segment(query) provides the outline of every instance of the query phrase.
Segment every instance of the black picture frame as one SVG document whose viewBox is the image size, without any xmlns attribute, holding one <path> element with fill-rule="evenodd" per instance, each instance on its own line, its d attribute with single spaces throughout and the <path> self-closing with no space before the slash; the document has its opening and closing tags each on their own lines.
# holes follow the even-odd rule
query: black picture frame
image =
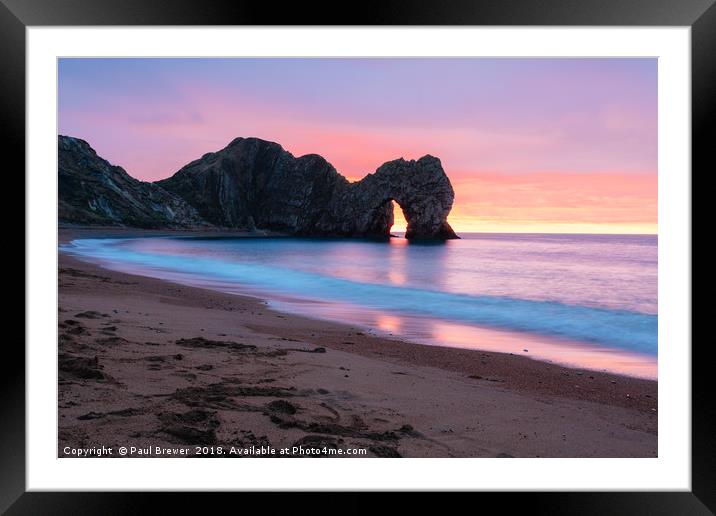
<svg viewBox="0 0 716 516">
<path fill-rule="evenodd" d="M 0 144 L 13 165 L 5 170 L 19 179 L 18 171 L 25 170 L 25 30 L 27 26 L 136 25 L 515 25 L 691 26 L 692 39 L 692 169 L 702 168 L 705 175 L 715 137 L 714 118 L 716 95 L 716 0 L 468 0 L 364 1 L 351 7 L 340 2 L 284 3 L 196 0 L 0 0 L 0 101 L 2 116 Z M 525 507 L 535 514 L 714 514 L 716 510 L 716 432 L 709 339 L 692 346 L 692 488 L 691 492 L 483 493 L 479 504 L 498 502 L 503 512 Z M 15 341 L 6 340 L 3 352 L 6 366 L 0 376 L 2 399 L 0 410 L 0 509 L 8 514 L 119 514 L 143 512 L 160 497 L 164 513 L 172 505 L 186 511 L 206 509 L 206 494 L 156 493 L 27 493 L 25 487 L 25 354 Z M 336 510 L 368 509 L 373 503 L 359 499 Z M 422 500 L 422 496 L 413 495 L 413 500 Z"/>
</svg>

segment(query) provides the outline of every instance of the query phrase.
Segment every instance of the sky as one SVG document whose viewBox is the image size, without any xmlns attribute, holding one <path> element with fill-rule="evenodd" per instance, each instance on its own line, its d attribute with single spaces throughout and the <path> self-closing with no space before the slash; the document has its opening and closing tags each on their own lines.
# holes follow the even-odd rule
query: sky
<svg viewBox="0 0 716 516">
<path fill-rule="evenodd" d="M 59 133 L 86 139 L 98 154 L 140 180 L 152 181 L 169 177 L 190 161 L 226 146 L 234 137 L 257 137 L 277 142 L 295 156 L 318 153 L 349 179 L 358 180 L 393 158 L 417 159 L 427 154 L 439 157 L 455 191 L 455 202 L 449 220 L 455 231 L 609 233 L 657 233 L 657 59 L 626 58 L 559 59 L 555 58 L 391 58 L 337 59 L 329 58 L 121 59 L 62 58 L 58 63 Z M 405 228 L 400 210 L 396 210 L 396 231 Z"/>
</svg>

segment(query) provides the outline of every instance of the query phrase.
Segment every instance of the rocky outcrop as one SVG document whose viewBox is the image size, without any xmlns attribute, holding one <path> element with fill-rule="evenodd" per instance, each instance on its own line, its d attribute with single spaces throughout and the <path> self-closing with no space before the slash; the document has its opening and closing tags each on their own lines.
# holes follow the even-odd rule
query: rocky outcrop
<svg viewBox="0 0 716 516">
<path fill-rule="evenodd" d="M 350 184 L 326 160 L 317 155 L 308 155 L 296 158 L 275 143 L 253 138 L 237 138 L 225 148 L 217 152 L 208 154 L 184 167 L 170 178 L 157 182 L 161 187 L 178 195 L 195 208 L 204 219 L 217 226 L 233 228 L 258 228 L 301 234 L 312 234 L 317 221 L 327 209 L 337 188 Z"/>
<path fill-rule="evenodd" d="M 196 209 L 201 217 L 216 226 L 235 228 L 260 228 L 301 235 L 324 236 L 387 237 L 393 224 L 393 200 L 401 207 L 408 223 L 406 237 L 413 239 L 444 239 L 457 238 L 447 221 L 454 197 L 453 189 L 437 157 L 426 156 L 416 161 L 396 160 L 384 164 L 376 172 L 352 184 L 342 176 L 323 157 L 313 154 L 296 158 L 277 144 L 254 138 L 236 138 L 223 150 L 208 154 L 187 165 L 170 178 L 157 182 L 162 188 L 179 196 Z"/>
<path fill-rule="evenodd" d="M 209 226 L 199 215 L 196 210 L 179 197 L 154 184 L 140 181 L 129 176 L 121 167 L 115 166 L 98 156 L 86 141 L 68 136 L 59 136 L 58 147 L 59 164 L 58 168 L 59 220 L 67 223 L 97 225 L 124 226 L 144 228 L 199 228 Z"/>
<path fill-rule="evenodd" d="M 393 224 L 393 200 L 401 207 L 408 223 L 406 237 L 412 239 L 443 239 L 458 238 L 446 220 L 453 204 L 454 192 L 438 158 L 425 156 L 416 161 L 396 160 L 384 164 L 375 172 L 356 182 L 350 182 L 322 157 L 314 154 L 295 157 L 276 143 L 253 138 L 237 138 L 221 151 L 207 154 L 185 166 L 170 178 L 154 183 L 142 182 L 131 177 L 120 167 L 112 165 L 97 155 L 87 142 L 76 138 L 59 136 L 59 217 L 62 222 L 96 225 L 115 225 L 146 228 L 202 228 L 263 229 L 290 234 L 310 236 L 387 237 Z"/>
</svg>

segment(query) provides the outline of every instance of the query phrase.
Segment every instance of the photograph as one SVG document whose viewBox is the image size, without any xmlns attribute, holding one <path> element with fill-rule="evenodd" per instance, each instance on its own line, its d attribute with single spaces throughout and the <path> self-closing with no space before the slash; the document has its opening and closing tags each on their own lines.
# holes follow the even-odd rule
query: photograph
<svg viewBox="0 0 716 516">
<path fill-rule="evenodd" d="M 57 61 L 57 458 L 659 458 L 659 194 L 659 81 L 658 57 L 61 57 Z"/>
<path fill-rule="evenodd" d="M 693 182 L 713 168 L 716 59 L 716 0 L 550 0 L 371 1 L 348 11 L 330 3 L 249 4 L 240 0 L 0 0 L 0 99 L 8 201 L 24 196 L 24 209 L 7 219 L 6 255 L 24 260 L 24 345 L 7 340 L 0 393 L 0 515 L 50 514 L 83 516 L 206 511 L 208 500 L 239 503 L 268 493 L 271 508 L 364 512 L 375 509 L 371 494 L 408 493 L 417 505 L 429 494 L 456 493 L 515 514 L 602 516 L 606 514 L 716 515 L 716 424 L 710 342 L 694 333 L 694 222 L 693 199 L 707 191 Z M 23 231 L 20 252 L 11 230 Z"/>
</svg>

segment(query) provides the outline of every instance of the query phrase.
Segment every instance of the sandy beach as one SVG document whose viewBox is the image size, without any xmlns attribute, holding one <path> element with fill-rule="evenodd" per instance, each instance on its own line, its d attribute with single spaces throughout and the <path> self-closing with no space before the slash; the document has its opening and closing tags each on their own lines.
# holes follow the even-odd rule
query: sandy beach
<svg viewBox="0 0 716 516">
<path fill-rule="evenodd" d="M 657 382 L 555 365 L 515 355 L 428 346 L 375 336 L 363 329 L 272 311 L 262 300 L 216 292 L 107 270 L 59 253 L 59 431 L 58 456 L 74 456 L 68 449 L 131 446 L 139 448 L 197 446 L 245 449 L 294 447 L 363 450 L 368 457 L 655 457 L 657 453 Z M 60 229 L 60 242 L 83 235 L 128 235 L 122 231 Z"/>
</svg>

